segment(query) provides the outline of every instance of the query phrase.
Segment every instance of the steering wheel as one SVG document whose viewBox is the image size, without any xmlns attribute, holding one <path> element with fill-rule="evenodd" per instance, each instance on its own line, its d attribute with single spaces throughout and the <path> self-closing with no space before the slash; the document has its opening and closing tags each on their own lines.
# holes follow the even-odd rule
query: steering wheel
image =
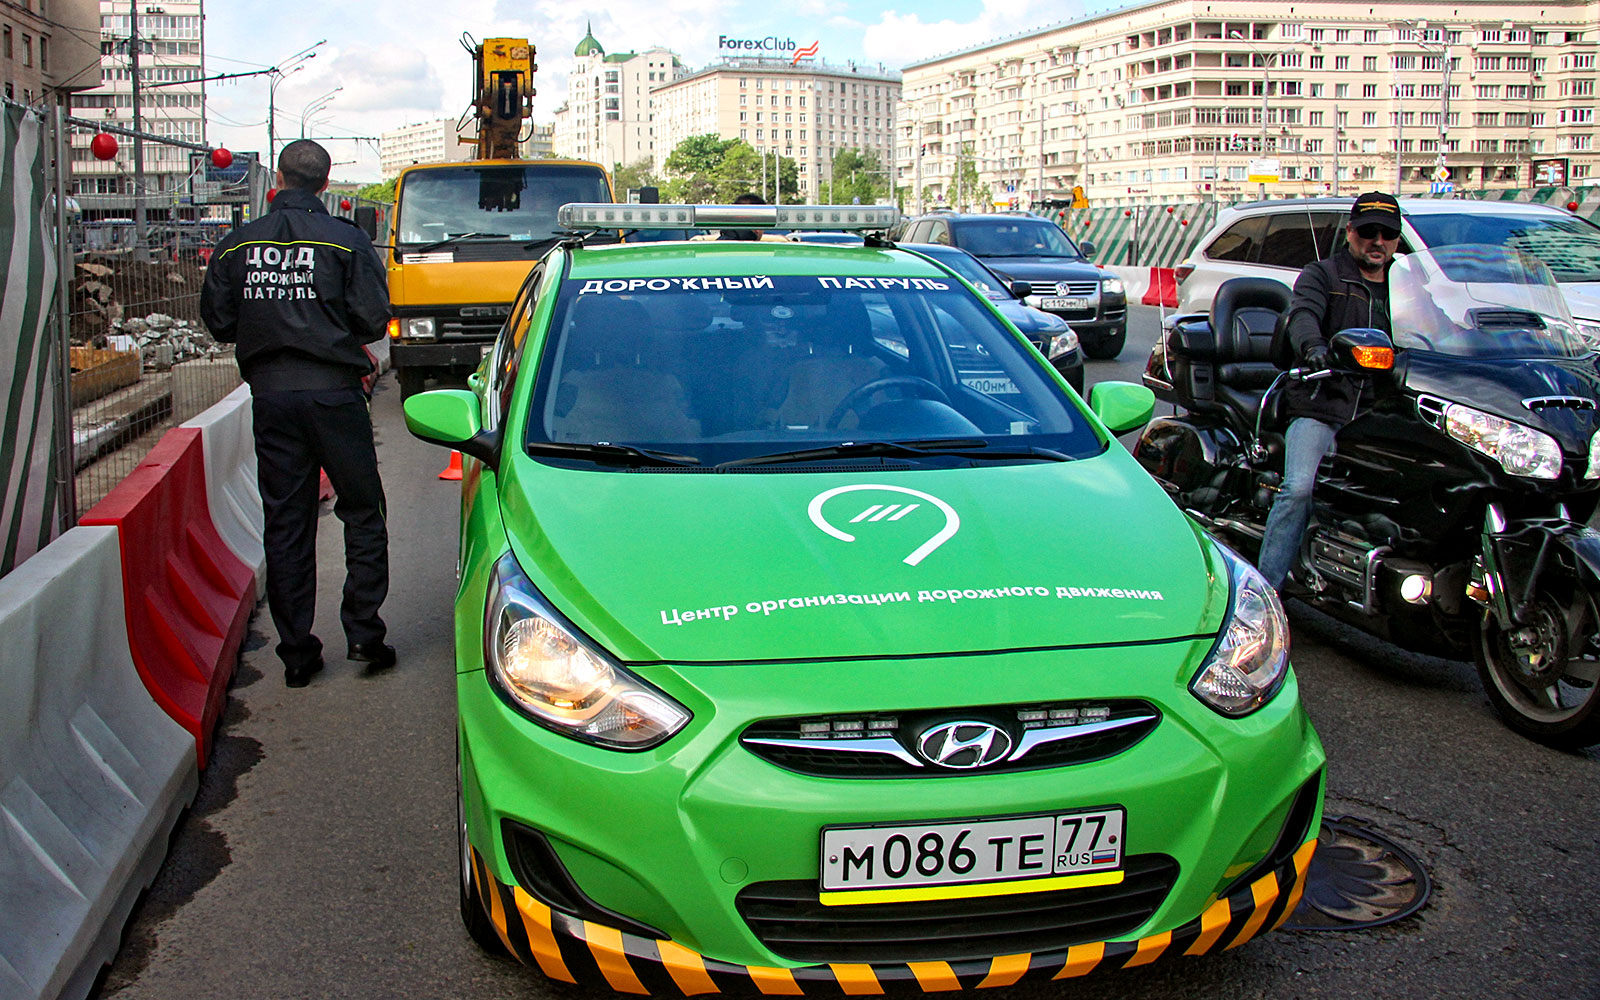
<svg viewBox="0 0 1600 1000">
<path fill-rule="evenodd" d="M 822 425 L 824 429 L 837 429 L 846 414 L 851 411 L 860 403 L 875 393 L 887 388 L 898 387 L 911 391 L 917 397 L 933 400 L 949 405 L 949 399 L 944 390 L 934 383 L 921 377 L 909 375 L 898 375 L 878 378 L 859 386 L 847 394 L 829 415 Z"/>
</svg>

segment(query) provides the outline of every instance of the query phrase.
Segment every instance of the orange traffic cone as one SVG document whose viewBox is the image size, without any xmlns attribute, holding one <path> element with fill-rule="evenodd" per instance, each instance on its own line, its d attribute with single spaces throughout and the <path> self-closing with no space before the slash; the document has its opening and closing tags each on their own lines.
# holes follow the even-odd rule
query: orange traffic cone
<svg viewBox="0 0 1600 1000">
<path fill-rule="evenodd" d="M 439 473 L 438 478 L 442 480 L 458 481 L 462 479 L 462 459 L 461 452 L 457 450 L 452 450 L 450 460 L 445 469 Z"/>
</svg>

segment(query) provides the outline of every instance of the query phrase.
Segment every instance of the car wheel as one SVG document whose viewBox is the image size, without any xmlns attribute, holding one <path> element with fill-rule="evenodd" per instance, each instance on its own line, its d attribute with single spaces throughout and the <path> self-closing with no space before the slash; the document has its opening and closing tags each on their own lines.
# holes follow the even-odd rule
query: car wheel
<svg viewBox="0 0 1600 1000">
<path fill-rule="evenodd" d="M 1119 328 L 1110 335 L 1098 342 L 1083 338 L 1081 342 L 1085 353 L 1090 358 L 1101 360 L 1114 359 L 1119 355 L 1125 345 L 1126 337 L 1126 326 Z"/>
<path fill-rule="evenodd" d="M 468 934 L 479 947 L 491 954 L 506 955 L 506 949 L 488 914 L 486 903 L 478 892 L 472 871 L 472 853 L 467 831 L 463 786 L 461 777 L 458 745 L 456 774 L 457 786 L 456 810 L 457 816 L 459 887 L 459 901 L 461 917 Z"/>
<path fill-rule="evenodd" d="M 423 391 L 426 383 L 426 375 L 419 371 L 411 369 L 396 369 L 396 375 L 401 394 L 402 401 L 410 396 Z"/>
</svg>

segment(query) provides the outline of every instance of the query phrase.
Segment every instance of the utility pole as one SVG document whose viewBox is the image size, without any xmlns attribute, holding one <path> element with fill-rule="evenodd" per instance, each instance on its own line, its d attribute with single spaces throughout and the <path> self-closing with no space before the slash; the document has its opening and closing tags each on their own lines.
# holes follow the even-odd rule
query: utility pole
<svg viewBox="0 0 1600 1000">
<path fill-rule="evenodd" d="M 1337 103 L 1333 106 L 1334 147 L 1333 154 L 1333 193 L 1336 198 L 1340 193 L 1340 177 L 1339 156 L 1342 143 L 1342 129 L 1340 124 L 1339 109 Z"/>
<path fill-rule="evenodd" d="M 1035 207 L 1042 206 L 1044 199 L 1045 182 L 1044 177 L 1044 161 L 1045 105 L 1041 100 L 1040 109 L 1039 138 L 1039 179 L 1038 198 Z"/>
<path fill-rule="evenodd" d="M 1391 69 L 1392 91 L 1396 130 L 1395 169 L 1395 181 L 1394 194 L 1397 198 L 1402 195 L 1403 185 L 1403 137 L 1404 113 L 1398 76 L 1397 60 Z"/>
<path fill-rule="evenodd" d="M 140 69 L 139 60 L 140 47 L 137 0 L 130 0 L 130 33 L 128 41 L 131 64 L 132 98 L 132 126 L 135 134 L 133 142 L 135 219 L 135 246 L 143 249 L 146 238 L 147 224 L 145 197 L 145 181 L 142 134 Z"/>
</svg>

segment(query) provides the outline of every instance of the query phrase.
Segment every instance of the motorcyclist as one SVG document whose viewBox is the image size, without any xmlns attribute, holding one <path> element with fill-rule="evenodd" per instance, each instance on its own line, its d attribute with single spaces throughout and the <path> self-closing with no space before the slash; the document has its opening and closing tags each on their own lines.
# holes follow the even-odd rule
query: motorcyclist
<svg viewBox="0 0 1600 1000">
<path fill-rule="evenodd" d="M 1371 192 L 1357 197 L 1346 227 L 1347 245 L 1344 251 L 1306 266 L 1297 279 L 1286 323 L 1289 342 L 1304 368 L 1319 372 L 1329 369 L 1331 336 L 1344 328 L 1365 327 L 1391 332 L 1387 275 L 1400 239 L 1401 213 L 1396 199 L 1384 192 Z M 1333 450 L 1336 432 L 1351 421 L 1373 389 L 1369 377 L 1340 373 L 1317 379 L 1291 379 L 1285 388 L 1284 409 L 1290 420 L 1286 433 L 1284 478 L 1267 519 L 1258 561 L 1259 569 L 1269 583 L 1280 590 L 1299 549 L 1310 517 L 1313 487 L 1321 460 Z"/>
</svg>

